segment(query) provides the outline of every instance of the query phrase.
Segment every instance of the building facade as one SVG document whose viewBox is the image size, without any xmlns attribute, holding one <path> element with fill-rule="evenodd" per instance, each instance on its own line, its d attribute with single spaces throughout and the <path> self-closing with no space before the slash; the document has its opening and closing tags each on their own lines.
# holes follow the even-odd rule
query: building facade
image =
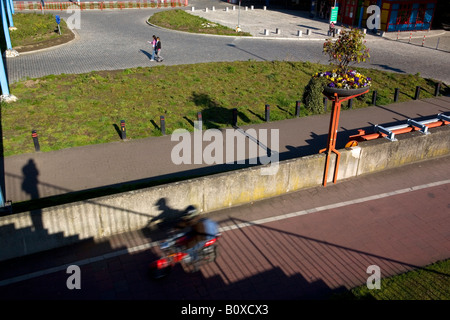
<svg viewBox="0 0 450 320">
<path fill-rule="evenodd" d="M 388 32 L 403 31 L 430 30 L 436 10 L 437 0 L 335 0 L 319 0 L 319 10 L 324 6 L 331 6 L 335 5 L 339 7 L 338 21 L 346 26 L 350 26 L 365 27 L 367 19 L 372 13 L 367 13 L 367 8 L 372 5 L 377 5 L 380 9 L 380 21 L 381 23 L 380 30 Z M 329 12 L 326 8 L 324 12 Z M 320 10 L 318 14 L 320 18 Z"/>
</svg>

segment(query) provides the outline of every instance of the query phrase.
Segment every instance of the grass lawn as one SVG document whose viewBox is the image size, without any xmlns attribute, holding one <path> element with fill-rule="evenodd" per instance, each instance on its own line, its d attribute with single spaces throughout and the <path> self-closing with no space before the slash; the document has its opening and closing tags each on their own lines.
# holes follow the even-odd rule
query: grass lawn
<svg viewBox="0 0 450 320">
<path fill-rule="evenodd" d="M 200 17 L 194 16 L 180 9 L 157 12 L 151 16 L 148 21 L 153 24 L 166 28 L 181 31 L 197 33 L 201 33 L 221 35 L 230 35 L 234 36 L 238 35 L 243 36 L 251 36 L 251 34 L 246 32 L 240 32 L 238 33 L 234 30 L 228 27 L 215 23 L 211 22 L 208 20 Z"/>
<path fill-rule="evenodd" d="M 161 65 L 153 67 L 88 73 L 77 75 L 52 75 L 37 79 L 30 79 L 12 84 L 9 91 L 20 99 L 16 102 L 1 105 L 4 149 L 4 156 L 32 152 L 34 148 L 31 137 L 31 130 L 38 130 L 42 152 L 72 147 L 116 141 L 120 139 L 115 127 L 124 119 L 127 125 L 127 138 L 135 139 L 160 135 L 159 120 L 161 115 L 165 115 L 167 135 L 179 128 L 192 129 L 198 112 L 202 112 L 205 129 L 230 127 L 231 109 L 237 108 L 240 125 L 264 122 L 264 104 L 271 104 L 271 121 L 281 120 L 294 117 L 296 101 L 302 99 L 304 89 L 313 74 L 328 66 L 306 62 L 273 61 L 269 62 L 246 61 L 239 62 L 207 63 L 171 66 Z M 396 86 L 401 90 L 399 101 L 412 100 L 417 85 L 422 87 L 421 98 L 433 97 L 435 82 L 413 75 L 406 75 L 358 68 L 373 79 L 372 91 L 377 90 L 378 104 L 392 103 Z M 354 102 L 352 108 L 362 108 L 371 104 L 371 93 Z M 310 112 L 302 106 L 301 116 L 309 116 Z"/>
<path fill-rule="evenodd" d="M 58 30 L 58 25 L 56 22 L 55 15 L 47 13 L 43 14 L 35 12 L 31 13 L 21 13 L 19 12 L 14 14 L 14 26 L 18 29 L 16 30 L 10 31 L 11 42 L 12 48 L 19 48 L 27 46 L 35 46 L 40 43 L 55 40 L 60 37 Z M 73 33 L 68 28 L 64 19 L 61 19 L 60 25 L 61 35 L 65 36 Z"/>
</svg>

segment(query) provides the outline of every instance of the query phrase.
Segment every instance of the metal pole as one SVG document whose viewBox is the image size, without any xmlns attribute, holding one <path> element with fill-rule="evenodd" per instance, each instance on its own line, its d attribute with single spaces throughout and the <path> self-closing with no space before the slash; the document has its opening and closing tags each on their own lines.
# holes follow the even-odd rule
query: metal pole
<svg viewBox="0 0 450 320">
<path fill-rule="evenodd" d="M 399 97 L 399 88 L 395 88 L 394 97 L 394 102 L 397 102 Z"/>
<path fill-rule="evenodd" d="M 1 11 L 2 21 L 4 32 L 4 34 L 6 42 L 7 50 L 12 50 L 12 48 L 9 30 L 8 25 L 6 18 L 6 13 L 4 4 L 3 0 L 1 0 Z"/>
<path fill-rule="evenodd" d="M 296 101 L 295 116 L 297 117 L 301 116 L 300 115 L 301 101 Z"/>
<path fill-rule="evenodd" d="M 239 0 L 239 4 L 238 15 L 238 27 L 240 30 L 240 14 L 241 0 Z"/>
<path fill-rule="evenodd" d="M 9 22 L 9 27 L 14 27 L 14 26 L 11 10 L 11 4 L 9 0 L 5 0 L 6 4 L 6 8 Z"/>
</svg>

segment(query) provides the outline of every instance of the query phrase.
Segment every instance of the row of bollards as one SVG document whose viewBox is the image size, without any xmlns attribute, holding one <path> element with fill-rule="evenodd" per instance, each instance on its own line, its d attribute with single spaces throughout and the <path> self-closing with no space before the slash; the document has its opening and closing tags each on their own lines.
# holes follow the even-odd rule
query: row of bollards
<svg viewBox="0 0 450 320">
<path fill-rule="evenodd" d="M 421 46 L 424 47 L 425 45 L 426 35 L 424 35 L 422 39 L 422 43 Z M 440 38 L 437 38 L 436 48 L 434 49 L 438 50 L 439 48 L 439 46 Z M 412 38 L 413 32 L 410 32 L 410 34 L 408 42 L 410 44 L 412 40 Z M 397 33 L 397 39 L 396 37 L 397 42 L 399 40 L 400 32 L 399 30 Z"/>
<path fill-rule="evenodd" d="M 212 6 L 211 9 L 211 11 L 216 11 L 215 6 Z M 191 11 L 194 12 L 196 11 L 195 7 L 191 7 Z M 236 11 L 236 6 L 232 6 L 232 11 Z M 249 9 L 249 7 L 247 6 L 244 7 L 245 11 L 248 11 Z M 251 5 L 250 8 L 250 10 L 254 10 L 254 5 Z M 209 10 L 207 6 L 204 10 L 206 12 L 210 11 Z M 225 10 L 227 12 L 229 12 L 229 7 L 226 7 Z M 264 7 L 263 10 L 266 10 L 266 7 Z"/>
<path fill-rule="evenodd" d="M 303 35 L 303 31 L 301 30 L 297 30 L 297 32 L 296 36 L 298 37 L 302 37 Z M 281 35 L 281 30 L 280 28 L 276 28 L 275 30 L 275 34 L 277 35 Z M 264 33 L 263 34 L 267 36 L 270 35 L 270 30 L 268 29 L 264 29 Z M 308 37 L 311 33 L 310 29 L 306 29 L 306 34 Z"/>
<path fill-rule="evenodd" d="M 238 111 L 236 107 L 231 110 L 231 125 L 236 128 L 238 121 Z M 40 146 L 38 138 L 37 130 L 32 130 L 32 137 L 36 153 L 40 151 Z M 122 140 L 127 140 L 126 129 L 126 125 L 125 120 L 120 120 L 120 136 Z M 201 112 L 197 112 L 197 121 L 194 125 L 194 130 L 201 130 L 203 121 L 202 114 Z M 165 116 L 161 114 L 160 119 L 160 128 L 162 135 L 166 135 L 166 129 Z M 265 119 L 264 117 L 265 122 L 270 122 L 270 105 L 265 103 Z M 301 101 L 297 100 L 295 104 L 295 117 L 300 117 L 301 105 Z M 376 105 L 377 97 L 377 92 L 375 89 L 372 93 L 371 105 Z M 421 87 L 416 85 L 414 100 L 418 100 L 420 96 Z M 435 86 L 434 96 L 439 96 L 441 85 L 439 81 Z M 399 88 L 395 88 L 394 95 L 394 102 L 398 102 L 399 94 L 400 93 Z M 327 96 L 323 98 L 324 111 L 327 112 L 327 105 L 328 101 Z M 353 103 L 353 99 L 348 99 L 348 109 L 352 109 Z"/>
<path fill-rule="evenodd" d="M 414 98 L 414 100 L 419 100 L 420 98 L 421 87 L 420 86 L 416 86 Z M 377 92 L 375 89 L 372 93 L 371 105 L 375 106 L 376 104 L 377 96 Z M 439 96 L 440 88 L 441 88 L 441 84 L 439 81 L 435 86 L 434 96 Z M 399 96 L 399 92 L 400 94 L 399 88 L 395 88 L 394 93 L 394 102 L 398 102 Z M 327 104 L 328 100 L 326 96 L 323 99 L 324 111 L 327 112 Z M 354 99 L 349 99 L 348 102 L 348 109 L 352 109 L 353 102 L 352 100 Z"/>
</svg>

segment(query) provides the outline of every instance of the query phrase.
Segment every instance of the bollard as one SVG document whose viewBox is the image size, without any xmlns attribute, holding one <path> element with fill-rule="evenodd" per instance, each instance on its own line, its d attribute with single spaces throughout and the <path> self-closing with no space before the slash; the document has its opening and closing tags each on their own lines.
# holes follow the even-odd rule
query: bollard
<svg viewBox="0 0 450 320">
<path fill-rule="evenodd" d="M 160 116 L 160 124 L 162 135 L 166 135 L 165 117 L 164 116 Z"/>
<path fill-rule="evenodd" d="M 420 91 L 421 87 L 420 86 L 416 86 L 416 88 L 414 100 L 418 100 L 420 95 Z"/>
<path fill-rule="evenodd" d="M 205 12 L 208 12 L 208 8 L 205 8 Z"/>
<path fill-rule="evenodd" d="M 279 35 L 281 34 L 281 30 L 278 28 L 276 28 L 276 34 Z"/>
<path fill-rule="evenodd" d="M 212 6 L 212 11 L 215 11 L 215 6 Z"/>
<path fill-rule="evenodd" d="M 121 126 L 121 138 L 122 140 L 126 140 L 126 131 L 125 120 L 121 120 L 120 122 Z"/>
<path fill-rule="evenodd" d="M 238 109 L 234 108 L 232 110 L 232 124 L 233 128 L 235 126 L 237 126 L 237 114 L 238 116 L 237 110 Z"/>
<path fill-rule="evenodd" d="M 327 101 L 328 101 L 327 97 L 325 97 L 323 98 L 324 112 L 327 112 Z"/>
<path fill-rule="evenodd" d="M 399 40 L 399 36 L 400 32 L 398 29 L 397 38 L 396 40 L 398 41 Z"/>
<path fill-rule="evenodd" d="M 201 112 L 198 112 L 197 115 L 197 122 L 195 126 L 194 127 L 195 130 L 202 130 L 202 116 Z"/>
<path fill-rule="evenodd" d="M 412 36 L 412 32 L 410 32 L 409 42 L 408 43 L 412 42 L 411 41 Z"/>
<path fill-rule="evenodd" d="M 437 84 L 436 82 L 435 88 L 435 92 L 434 94 L 436 97 L 439 96 L 440 88 L 441 84 L 439 81 Z"/>
<path fill-rule="evenodd" d="M 303 31 L 299 30 L 298 29 L 297 34 L 298 37 L 302 37 L 302 32 Z"/>
<path fill-rule="evenodd" d="M 399 88 L 395 88 L 394 97 L 394 102 L 397 102 L 399 97 Z"/>
<path fill-rule="evenodd" d="M 32 136 L 35 149 L 36 152 L 39 152 L 40 151 L 40 147 L 38 139 L 38 136 L 36 130 L 32 130 Z"/>
<path fill-rule="evenodd" d="M 353 99 L 354 98 L 348 100 L 348 109 L 352 109 L 353 103 Z"/>
<path fill-rule="evenodd" d="M 374 92 L 373 90 L 372 99 L 372 105 L 376 105 L 377 93 L 376 89 Z"/>
<path fill-rule="evenodd" d="M 227 8 L 226 6 L 225 11 L 228 12 L 229 10 L 228 6 Z"/>
<path fill-rule="evenodd" d="M 425 38 L 427 36 L 424 35 L 422 43 L 422 48 L 424 46 Z"/>
<path fill-rule="evenodd" d="M 236 10 L 236 6 L 233 6 L 232 9 L 234 12 Z"/>
<path fill-rule="evenodd" d="M 269 30 L 268 29 L 264 29 L 264 35 L 269 35 Z"/>
<path fill-rule="evenodd" d="M 440 38 L 438 38 L 436 48 L 437 51 L 438 49 Z"/>
<path fill-rule="evenodd" d="M 310 29 L 307 29 L 306 31 L 306 35 L 310 35 Z"/>
<path fill-rule="evenodd" d="M 246 6 L 245 9 L 245 11 L 248 11 L 248 6 Z"/>
<path fill-rule="evenodd" d="M 251 10 L 254 10 L 254 5 L 251 5 L 250 9 L 251 7 Z"/>
<path fill-rule="evenodd" d="M 266 6 L 263 6 L 263 10 L 265 11 L 266 10 Z"/>
<path fill-rule="evenodd" d="M 195 7 L 192 7 L 191 10 L 193 13 L 195 11 Z"/>
<path fill-rule="evenodd" d="M 270 105 L 266 104 L 265 107 L 265 121 L 268 122 L 270 121 Z"/>
<path fill-rule="evenodd" d="M 299 99 L 297 102 L 296 100 L 295 115 L 297 117 L 301 116 L 300 115 L 301 102 Z"/>
</svg>

